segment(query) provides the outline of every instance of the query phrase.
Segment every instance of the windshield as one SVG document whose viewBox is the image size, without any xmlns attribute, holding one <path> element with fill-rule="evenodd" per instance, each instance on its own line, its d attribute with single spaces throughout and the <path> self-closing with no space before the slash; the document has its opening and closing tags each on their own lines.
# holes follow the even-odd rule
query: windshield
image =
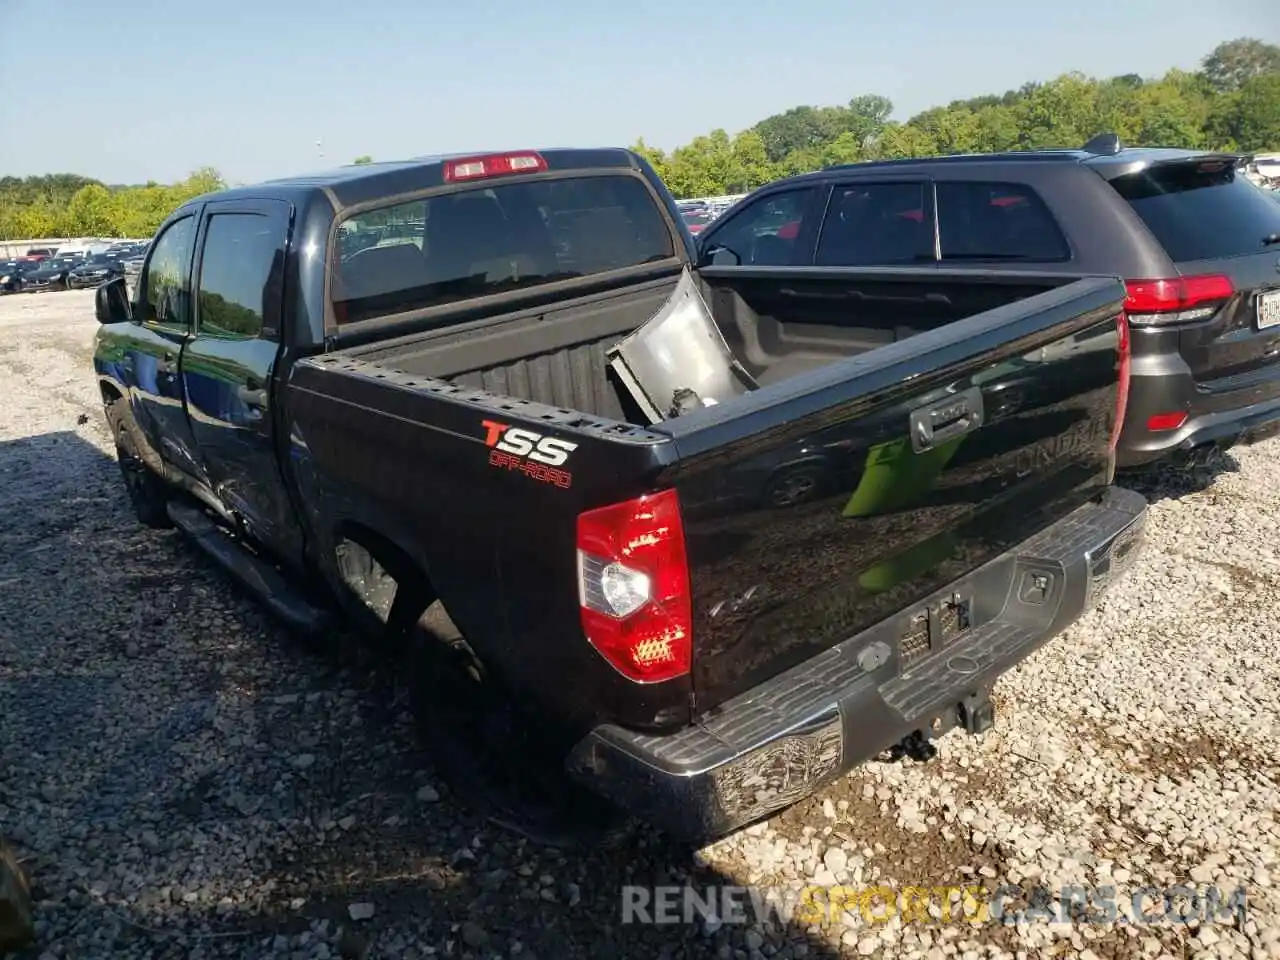
<svg viewBox="0 0 1280 960">
<path fill-rule="evenodd" d="M 675 255 L 671 234 L 654 197 L 643 180 L 633 175 L 603 175 L 528 181 L 484 187 L 359 212 L 342 223 L 336 248 L 331 293 L 339 324 L 468 300 L 665 260 Z"/>
</svg>

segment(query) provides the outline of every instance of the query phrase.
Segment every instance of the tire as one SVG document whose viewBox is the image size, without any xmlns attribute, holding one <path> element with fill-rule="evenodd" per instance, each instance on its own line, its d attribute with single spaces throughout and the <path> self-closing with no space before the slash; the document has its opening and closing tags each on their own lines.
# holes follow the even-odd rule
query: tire
<svg viewBox="0 0 1280 960">
<path fill-rule="evenodd" d="M 822 467 L 814 464 L 807 464 L 792 468 L 782 468 L 769 479 L 765 492 L 768 505 L 774 507 L 788 507 L 797 506 L 812 500 L 821 490 L 825 472 Z"/>
<path fill-rule="evenodd" d="M 571 781 L 561 766 L 562 757 L 539 739 L 535 723 L 515 709 L 509 695 L 476 658 L 439 600 L 434 602 L 401 639 L 401 662 L 420 739 L 435 771 L 457 801 L 495 825 L 544 847 L 563 850 L 595 850 L 620 844 L 630 835 L 631 823 L 620 810 Z"/>
<path fill-rule="evenodd" d="M 115 402 L 108 416 L 114 427 L 116 443 L 117 460 L 128 495 L 138 521 L 144 526 L 155 529 L 167 529 L 173 526 L 167 510 L 169 492 L 165 483 L 147 466 L 138 453 L 138 445 L 133 434 L 132 421 L 127 410 L 123 411 L 117 406 L 126 402 L 121 400 Z"/>
</svg>

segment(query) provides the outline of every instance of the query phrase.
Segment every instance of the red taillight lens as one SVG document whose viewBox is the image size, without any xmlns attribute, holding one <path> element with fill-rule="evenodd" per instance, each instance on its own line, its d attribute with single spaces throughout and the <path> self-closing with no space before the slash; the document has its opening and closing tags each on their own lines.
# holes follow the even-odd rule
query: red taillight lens
<svg viewBox="0 0 1280 960">
<path fill-rule="evenodd" d="M 454 182 L 474 180 L 497 176 L 541 172 L 547 169 L 546 161 L 539 153 L 527 152 L 494 154 L 447 161 L 444 166 L 443 177 L 446 182 Z"/>
<path fill-rule="evenodd" d="M 1154 432 L 1164 432 L 1176 430 L 1183 426 L 1188 419 L 1188 413 L 1184 411 L 1154 414 L 1147 419 L 1147 430 Z"/>
<path fill-rule="evenodd" d="M 676 491 L 666 491 L 581 513 L 577 523 L 577 549 L 581 622 L 587 639 L 611 665 L 630 680 L 645 683 L 664 681 L 687 674 L 692 666 L 692 608 L 684 533 Z"/>
<path fill-rule="evenodd" d="M 1208 274 L 1166 279 L 1144 279 L 1127 281 L 1125 308 L 1131 323 L 1142 325 L 1194 321 L 1212 316 L 1223 303 L 1234 295 L 1235 289 L 1231 279 L 1224 275 Z"/>
<path fill-rule="evenodd" d="M 1117 350 L 1118 356 L 1118 389 L 1115 414 L 1115 422 L 1110 443 L 1113 452 L 1117 447 L 1127 411 L 1127 400 L 1130 386 L 1131 370 L 1131 339 L 1127 315 L 1123 311 L 1116 317 L 1118 336 Z"/>
</svg>

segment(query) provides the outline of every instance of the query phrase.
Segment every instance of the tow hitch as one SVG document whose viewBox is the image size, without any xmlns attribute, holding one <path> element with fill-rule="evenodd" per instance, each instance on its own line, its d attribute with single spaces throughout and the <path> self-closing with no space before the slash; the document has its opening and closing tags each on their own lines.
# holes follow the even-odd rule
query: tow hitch
<svg viewBox="0 0 1280 960">
<path fill-rule="evenodd" d="M 994 725 L 995 716 L 994 705 L 986 691 L 978 694 L 971 695 L 962 700 L 958 706 L 958 716 L 960 724 L 967 733 L 975 735 L 984 733 Z"/>
</svg>

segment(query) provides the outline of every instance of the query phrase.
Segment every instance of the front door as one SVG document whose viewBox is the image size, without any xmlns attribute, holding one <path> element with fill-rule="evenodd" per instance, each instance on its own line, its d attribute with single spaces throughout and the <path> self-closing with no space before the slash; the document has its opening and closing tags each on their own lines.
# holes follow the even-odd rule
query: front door
<svg viewBox="0 0 1280 960">
<path fill-rule="evenodd" d="M 277 458 L 273 420 L 273 374 L 280 347 L 285 261 L 290 221 L 290 205 L 281 201 L 259 200 L 214 201 L 206 205 L 198 242 L 199 254 L 195 277 L 195 335 L 182 354 L 182 369 L 190 424 L 212 491 L 260 542 L 286 557 L 295 556 L 299 541 L 298 527 Z"/>
<path fill-rule="evenodd" d="M 171 464 L 196 477 L 201 477 L 200 462 L 184 409 L 183 384 L 178 370 L 181 349 L 192 333 L 191 270 L 199 216 L 197 210 L 168 222 L 156 237 L 139 279 L 133 311 L 134 322 L 123 326 L 113 350 L 119 358 L 121 382 L 128 384 L 130 404 L 135 420 L 153 450 Z"/>
</svg>

